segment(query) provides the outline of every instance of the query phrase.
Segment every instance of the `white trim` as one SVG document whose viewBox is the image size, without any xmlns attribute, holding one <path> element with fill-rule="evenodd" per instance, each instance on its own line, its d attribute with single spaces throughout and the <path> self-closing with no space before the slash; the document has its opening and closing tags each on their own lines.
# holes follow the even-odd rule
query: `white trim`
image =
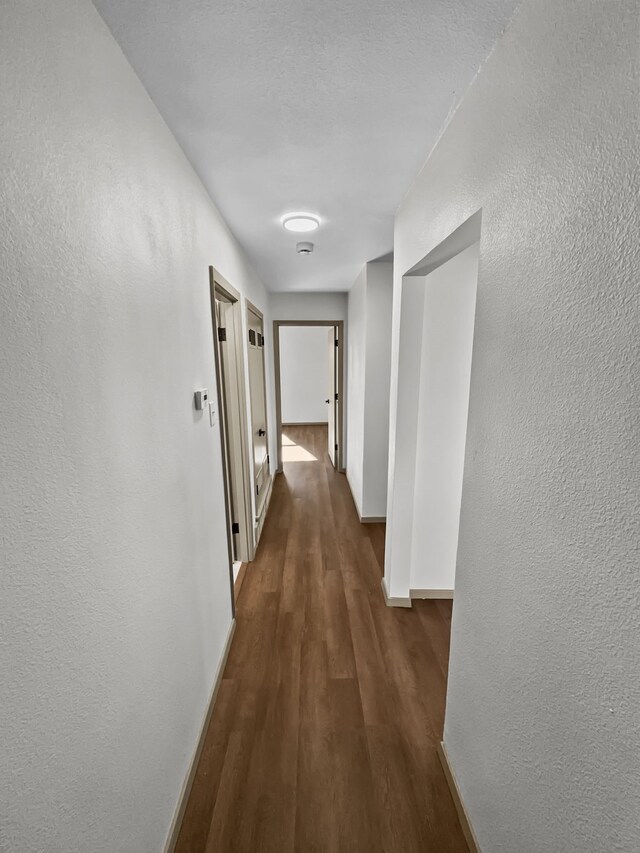
<svg viewBox="0 0 640 853">
<path fill-rule="evenodd" d="M 410 589 L 410 599 L 443 599 L 450 600 L 454 598 L 454 589 Z"/>
<path fill-rule="evenodd" d="M 393 598 L 389 596 L 385 578 L 383 576 L 381 584 L 386 605 L 392 607 L 401 607 L 410 608 L 412 605 L 410 597 L 404 598 Z"/>
<path fill-rule="evenodd" d="M 445 744 L 442 740 L 438 745 L 437 751 L 444 773 L 460 822 L 470 853 L 481 853 L 480 847 L 472 825 L 455 775 L 450 760 Z"/>
<path fill-rule="evenodd" d="M 197 743 L 188 768 L 178 799 L 165 844 L 162 853 L 173 853 L 180 831 L 182 822 L 195 776 L 219 689 L 236 627 L 236 620 L 232 619 L 223 651 L 218 666 Z"/>
<path fill-rule="evenodd" d="M 269 473 L 269 481 L 263 502 L 261 515 L 255 519 L 255 549 L 257 550 L 258 545 L 264 525 L 265 520 L 268 512 L 273 489 L 274 477 L 274 473 Z"/>
</svg>

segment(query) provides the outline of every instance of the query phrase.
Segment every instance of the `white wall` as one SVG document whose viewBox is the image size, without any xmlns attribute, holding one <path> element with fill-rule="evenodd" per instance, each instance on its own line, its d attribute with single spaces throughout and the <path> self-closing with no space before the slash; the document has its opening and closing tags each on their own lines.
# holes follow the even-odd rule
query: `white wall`
<svg viewBox="0 0 640 853">
<path fill-rule="evenodd" d="M 418 400 L 416 453 L 415 457 L 410 585 L 411 590 L 454 590 L 466 435 L 477 280 L 479 247 L 477 243 L 452 258 L 422 279 L 420 286 L 424 287 L 424 311 L 418 383 L 415 388 Z"/>
<path fill-rule="evenodd" d="M 270 310 L 273 320 L 347 320 L 347 294 L 334 292 L 286 293 L 270 292 L 269 297 Z"/>
<path fill-rule="evenodd" d="M 400 370 L 400 344 L 401 276 L 473 214 L 482 208 L 480 261 L 448 695 L 444 739 L 481 848 L 492 853 L 600 853 L 604 850 L 635 852 L 640 846 L 640 745 L 636 734 L 640 729 L 640 575 L 638 567 L 640 503 L 638 389 L 639 342 L 638 275 L 640 260 L 638 138 L 638 8 L 635 0 L 567 2 L 527 0 L 496 47 L 401 206 L 396 219 L 392 401 L 408 393 Z M 390 465 L 398 492 L 403 457 L 395 406 L 392 411 Z M 395 517 L 387 554 L 389 579 L 403 568 L 393 561 L 398 529 Z"/>
<path fill-rule="evenodd" d="M 347 360 L 350 393 L 348 412 L 348 452 L 347 475 L 355 502 L 361 517 L 380 518 L 386 516 L 389 425 L 389 394 L 391 347 L 392 287 L 393 264 L 384 262 L 373 262 L 365 265 L 350 291 L 348 300 L 349 340 Z"/>
<path fill-rule="evenodd" d="M 393 263 L 378 262 L 367 264 L 366 349 L 366 391 L 365 406 L 363 499 L 362 514 L 369 517 L 386 517 L 389 428 L 389 398 L 391 363 L 391 335 L 393 280 Z"/>
<path fill-rule="evenodd" d="M 332 327 L 294 326 L 282 326 L 279 331 L 280 349 L 280 373 L 282 422 L 286 424 L 327 422 L 329 408 L 326 402 L 328 392 L 329 374 L 328 334 Z"/>
<path fill-rule="evenodd" d="M 346 474 L 358 512 L 362 516 L 363 504 L 365 409 L 366 355 L 366 300 L 367 266 L 365 265 L 349 292 L 348 303 L 349 341 L 347 353 L 347 370 L 350 393 L 347 408 L 348 437 Z"/>
<path fill-rule="evenodd" d="M 102 20 L 87 0 L 10 0 L 3 4 L 1 29 L 0 243 L 2 283 L 0 289 L 0 505 L 2 509 L 1 681 L 2 770 L 0 847 L 7 851 L 63 853 L 161 851 L 201 725 L 231 619 L 219 434 L 191 404 L 194 388 L 215 385 L 207 266 L 211 264 L 255 303 L 266 308 L 266 294 Z"/>
</svg>

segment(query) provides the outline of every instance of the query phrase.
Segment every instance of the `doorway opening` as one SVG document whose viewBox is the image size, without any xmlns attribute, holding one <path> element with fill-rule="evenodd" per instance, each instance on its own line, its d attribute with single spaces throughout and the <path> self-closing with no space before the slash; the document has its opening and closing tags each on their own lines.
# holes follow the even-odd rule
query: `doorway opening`
<svg viewBox="0 0 640 853">
<path fill-rule="evenodd" d="M 400 606 L 411 606 L 411 600 L 422 598 L 449 599 L 454 597 L 458 539 L 462 498 L 480 248 L 481 211 L 478 211 L 402 277 L 399 337 L 397 401 L 390 521 L 387 533 L 384 588 L 388 603 Z"/>
<path fill-rule="evenodd" d="M 422 282 L 424 307 L 419 379 L 416 390 L 418 395 L 414 498 L 414 514 L 419 521 L 413 524 L 411 580 L 411 598 L 436 595 L 445 599 L 454 593 L 468 413 L 479 251 L 479 243 L 475 243 L 426 275 Z"/>
<path fill-rule="evenodd" d="M 344 357 L 344 321 L 314 321 L 276 320 L 274 324 L 274 355 L 278 460 L 277 470 L 282 473 L 284 461 L 313 461 L 324 452 L 303 447 L 291 437 L 294 433 L 298 436 L 300 428 L 322 425 L 326 430 L 326 452 L 336 470 L 344 472 L 343 406 L 344 402 L 343 383 Z"/>
<path fill-rule="evenodd" d="M 231 584 L 233 590 L 243 565 L 253 559 L 254 543 L 250 495 L 249 452 L 247 437 L 246 397 L 242 337 L 242 316 L 240 295 L 214 268 L 210 266 L 210 288 L 218 402 L 229 551 Z"/>
</svg>

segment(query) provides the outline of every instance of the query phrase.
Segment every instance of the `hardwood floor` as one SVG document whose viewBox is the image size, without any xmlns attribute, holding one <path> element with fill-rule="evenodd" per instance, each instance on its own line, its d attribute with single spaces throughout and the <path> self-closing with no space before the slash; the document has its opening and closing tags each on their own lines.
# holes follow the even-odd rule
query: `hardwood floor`
<svg viewBox="0 0 640 853">
<path fill-rule="evenodd" d="M 467 847 L 436 751 L 442 734 L 452 602 L 419 601 L 410 609 L 386 607 L 381 588 L 385 525 L 360 525 L 344 475 L 334 472 L 326 455 L 325 427 L 286 428 L 288 439 L 318 461 L 284 462 L 284 474 L 278 476 L 256 559 L 248 565 L 237 607 L 237 627 L 176 848 L 177 853 L 384 853 L 466 853 Z"/>
</svg>

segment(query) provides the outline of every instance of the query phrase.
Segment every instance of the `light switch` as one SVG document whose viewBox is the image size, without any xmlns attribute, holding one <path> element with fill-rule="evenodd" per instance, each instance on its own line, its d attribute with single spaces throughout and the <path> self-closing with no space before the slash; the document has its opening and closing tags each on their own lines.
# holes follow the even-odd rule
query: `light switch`
<svg viewBox="0 0 640 853">
<path fill-rule="evenodd" d="M 209 411 L 210 425 L 212 428 L 215 424 L 215 413 L 214 404 L 211 402 L 209 402 Z"/>
</svg>

